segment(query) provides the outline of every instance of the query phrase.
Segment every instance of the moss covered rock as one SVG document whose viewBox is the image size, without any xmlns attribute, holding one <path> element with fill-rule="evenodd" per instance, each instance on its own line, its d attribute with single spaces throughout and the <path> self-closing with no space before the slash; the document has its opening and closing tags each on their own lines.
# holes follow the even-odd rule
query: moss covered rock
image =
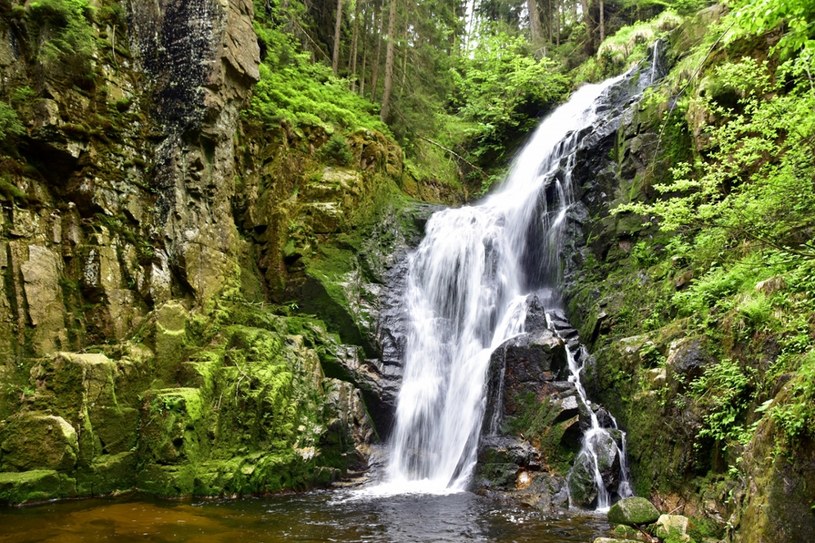
<svg viewBox="0 0 815 543">
<path fill-rule="evenodd" d="M 694 541 L 688 533 L 689 525 L 689 519 L 681 515 L 674 515 L 664 514 L 657 518 L 655 532 L 657 537 L 670 543 L 691 543 Z"/>
<path fill-rule="evenodd" d="M 0 503 L 17 504 L 49 500 L 56 498 L 68 498 L 76 495 L 76 481 L 65 474 L 54 470 L 31 470 L 33 471 L 0 473 Z"/>
<path fill-rule="evenodd" d="M 653 504 L 645 498 L 637 497 L 623 498 L 609 509 L 608 516 L 609 523 L 631 526 L 639 526 L 655 522 L 660 516 L 659 512 Z"/>
<path fill-rule="evenodd" d="M 56 470 L 69 471 L 76 465 L 79 450 L 79 444 L 76 429 L 62 417 L 39 413 L 22 413 L 7 420 L 0 429 L 0 471 Z"/>
</svg>

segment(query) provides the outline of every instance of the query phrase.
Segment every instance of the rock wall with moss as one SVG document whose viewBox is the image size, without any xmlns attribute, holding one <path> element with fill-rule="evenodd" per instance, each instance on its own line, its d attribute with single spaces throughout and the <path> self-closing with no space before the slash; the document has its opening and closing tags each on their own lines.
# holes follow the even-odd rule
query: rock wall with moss
<svg viewBox="0 0 815 543">
<path fill-rule="evenodd" d="M 457 199 L 455 190 L 417 182 L 404 174 L 402 151 L 389 135 L 373 129 L 348 127 L 333 135 L 324 126 L 305 131 L 284 121 L 264 121 L 250 111 L 250 99 L 265 73 L 253 4 L 248 0 L 161 0 L 157 2 L 98 0 L 0 1 L 0 470 L 0 501 L 12 503 L 140 490 L 159 495 L 233 495 L 305 488 L 350 475 L 363 467 L 377 432 L 362 394 L 375 401 L 381 388 L 376 323 L 384 282 L 395 257 L 416 234 L 422 212 L 413 197 Z"/>
<path fill-rule="evenodd" d="M 795 203 L 811 194 L 811 133 L 808 122 L 812 97 L 809 81 L 794 76 L 799 57 L 776 47 L 783 35 L 782 30 L 759 35 L 737 32 L 731 14 L 716 6 L 687 21 L 671 36 L 668 54 L 674 66 L 664 81 L 647 93 L 633 120 L 605 144 L 605 153 L 585 159 L 595 173 L 580 189 L 591 212 L 584 229 L 586 244 L 576 247 L 567 266 L 566 291 L 570 316 L 595 356 L 584 380 L 590 396 L 609 408 L 627 433 L 630 465 L 636 494 L 650 498 L 660 509 L 690 516 L 699 534 L 731 542 L 797 542 L 815 538 L 815 475 L 812 408 L 812 350 L 815 340 L 812 281 L 813 259 L 801 237 L 813 233 L 812 206 Z M 789 161 L 795 161 L 795 176 L 784 176 Z"/>
</svg>

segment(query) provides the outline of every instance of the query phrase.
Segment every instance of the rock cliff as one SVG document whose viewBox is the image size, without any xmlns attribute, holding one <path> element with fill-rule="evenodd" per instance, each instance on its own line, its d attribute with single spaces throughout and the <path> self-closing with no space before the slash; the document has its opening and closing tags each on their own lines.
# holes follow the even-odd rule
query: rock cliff
<svg viewBox="0 0 815 543">
<path fill-rule="evenodd" d="M 325 132 L 293 133 L 283 124 L 273 130 L 242 114 L 260 76 L 261 50 L 253 25 L 253 3 L 248 0 L 161 0 L 154 2 L 96 0 L 92 2 L 0 2 L 0 97 L 10 106 L 23 129 L 3 134 L 0 161 L 0 271 L 0 500 L 15 503 L 53 498 L 98 495 L 137 489 L 161 495 L 211 495 L 259 493 L 324 484 L 363 467 L 377 433 L 365 402 L 377 402 L 387 381 L 382 381 L 377 316 L 385 278 L 396 254 L 415 236 L 420 222 L 409 197 L 401 192 L 402 153 L 386 135 L 364 130 L 350 136 L 351 163 L 332 167 L 315 151 L 329 139 Z"/>
</svg>

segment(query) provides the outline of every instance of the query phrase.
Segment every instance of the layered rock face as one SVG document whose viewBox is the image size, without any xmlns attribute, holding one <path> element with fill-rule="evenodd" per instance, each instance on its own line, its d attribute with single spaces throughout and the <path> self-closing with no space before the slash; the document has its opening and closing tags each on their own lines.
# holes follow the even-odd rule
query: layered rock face
<svg viewBox="0 0 815 543">
<path fill-rule="evenodd" d="M 257 493 L 323 484 L 363 467 L 377 434 L 362 395 L 374 402 L 382 390 L 376 311 L 391 258 L 415 233 L 418 222 L 384 209 L 402 167 L 401 149 L 379 133 L 360 133 L 350 142 L 355 161 L 349 168 L 325 167 L 314 156 L 313 144 L 283 129 L 269 132 L 241 116 L 259 76 L 260 50 L 253 28 L 253 6 L 250 0 L 161 0 L 157 2 L 103 2 L 74 21 L 94 44 L 87 53 L 43 63 L 39 48 L 43 37 L 62 31 L 34 8 L 22 2 L 0 3 L 0 92 L 24 113 L 25 134 L 3 143 L 0 230 L 0 421 L 0 500 L 11 503 L 140 489 L 162 495 L 207 495 Z"/>
</svg>

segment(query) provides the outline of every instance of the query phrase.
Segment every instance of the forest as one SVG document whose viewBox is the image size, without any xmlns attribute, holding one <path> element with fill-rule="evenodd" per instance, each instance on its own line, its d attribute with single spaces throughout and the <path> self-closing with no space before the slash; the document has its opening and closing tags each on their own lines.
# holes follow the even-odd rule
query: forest
<svg viewBox="0 0 815 543">
<path fill-rule="evenodd" d="M 109 514 L 111 529 L 127 532 L 120 502 L 142 508 L 147 533 L 166 534 L 156 520 L 168 513 L 229 540 L 261 534 L 269 512 L 280 505 L 281 523 L 300 526 L 287 537 L 328 537 L 320 527 L 326 514 L 336 540 L 421 540 L 439 540 L 449 515 L 477 523 L 448 526 L 452 540 L 787 543 L 815 540 L 815 0 L 68 0 L 0 0 L 0 524 L 12 526 L 8 541 L 65 537 L 56 525 Z M 36 526 L 41 501 L 102 496 L 123 499 L 47 512 L 55 522 Z M 428 491 L 448 448 L 433 450 L 434 435 L 458 445 L 440 489 Z M 224 497 L 223 511 L 149 500 Z M 472 417 L 454 420 L 450 436 L 431 424 L 472 400 Z M 455 396 L 452 379 L 463 372 L 477 396 Z M 420 522 L 427 502 L 442 520 Z M 326 487 L 343 499 L 307 492 Z M 374 531 L 391 522 L 406 531 Z"/>
</svg>

